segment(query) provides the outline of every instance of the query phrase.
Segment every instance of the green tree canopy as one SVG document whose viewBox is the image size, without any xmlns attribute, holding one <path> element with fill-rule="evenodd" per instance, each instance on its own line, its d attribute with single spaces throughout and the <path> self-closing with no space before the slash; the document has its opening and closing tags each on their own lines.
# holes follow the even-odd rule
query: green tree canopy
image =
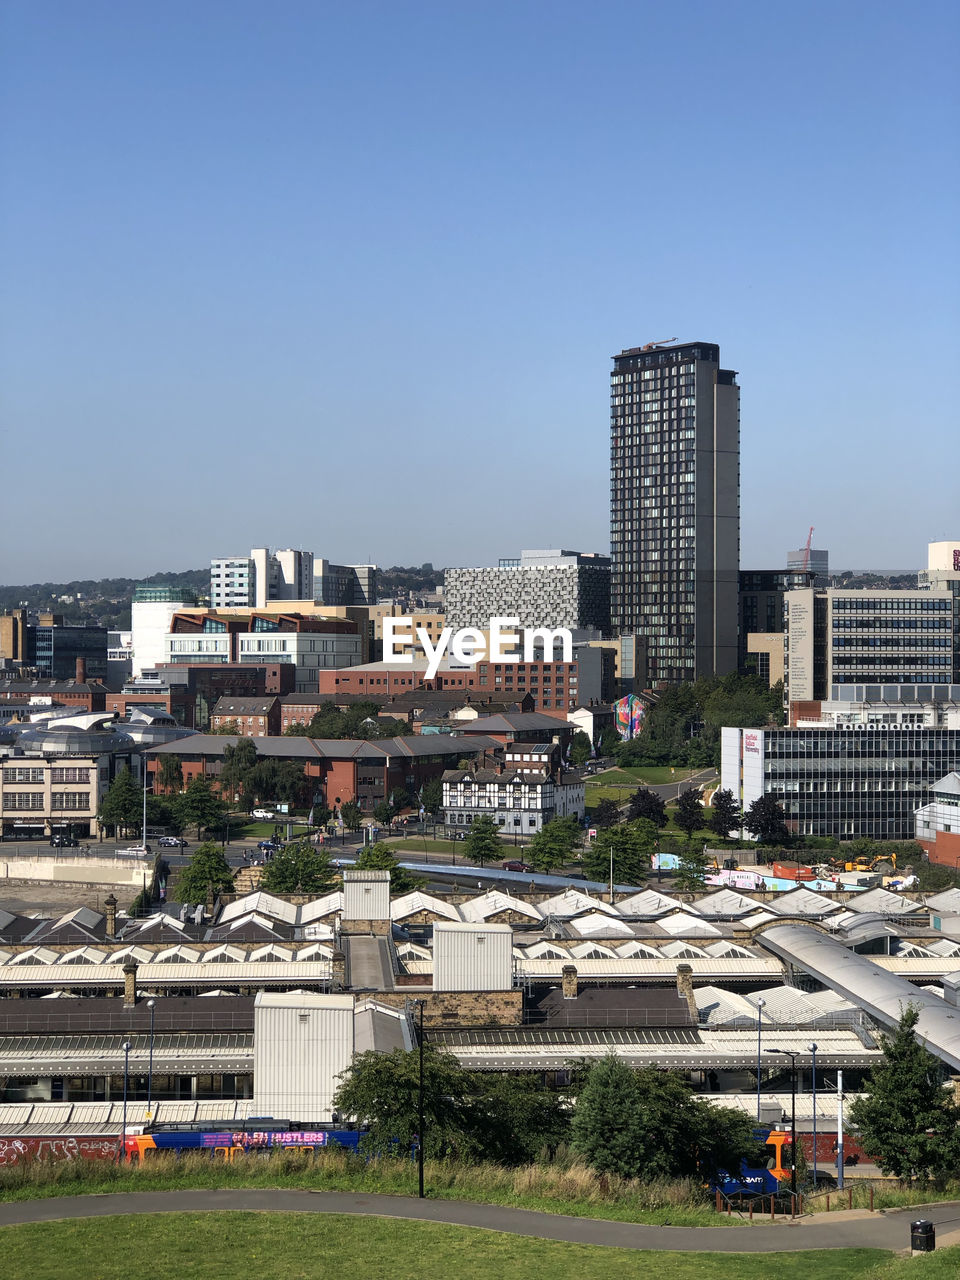
<svg viewBox="0 0 960 1280">
<path fill-rule="evenodd" d="M 320 895 L 333 891 L 338 881 L 337 876 L 324 849 L 315 847 L 305 840 L 298 840 L 290 843 L 275 853 L 265 866 L 261 886 L 265 891 L 277 894 L 313 894 Z"/>
<path fill-rule="evenodd" d="M 175 799 L 175 807 L 183 827 L 194 825 L 197 830 L 197 838 L 200 839 L 204 829 L 217 827 L 222 823 L 225 807 L 219 797 L 215 795 L 207 778 L 201 775 L 193 778 L 185 790 Z"/>
<path fill-rule="evenodd" d="M 441 810 L 443 803 L 443 793 L 442 782 L 440 778 L 432 778 L 423 784 L 421 795 L 421 803 L 426 812 L 430 814 L 436 814 Z"/>
<path fill-rule="evenodd" d="M 340 815 L 344 825 L 348 831 L 355 832 L 359 830 L 362 823 L 363 816 L 358 804 L 354 801 L 350 801 L 340 805 Z"/>
<path fill-rule="evenodd" d="M 591 814 L 591 823 L 598 828 L 607 828 L 617 825 L 621 819 L 620 807 L 615 800 L 604 798 L 596 805 Z"/>
<path fill-rule="evenodd" d="M 592 744 L 588 735 L 582 730 L 577 730 L 574 734 L 570 748 L 570 759 L 572 764 L 577 767 L 583 765 L 592 756 Z"/>
<path fill-rule="evenodd" d="M 629 803 L 629 818 L 634 819 L 644 818 L 651 821 L 659 828 L 665 827 L 668 822 L 665 801 L 661 796 L 645 787 L 640 787 L 631 797 Z"/>
<path fill-rule="evenodd" d="M 117 831 L 121 830 L 126 831 L 139 827 L 142 821 L 143 803 L 143 790 L 138 782 L 134 779 L 129 767 L 125 766 L 115 777 L 101 803 L 99 814 L 99 822 Z"/>
<path fill-rule="evenodd" d="M 578 1098 L 572 1125 L 573 1143 L 595 1169 L 628 1177 L 669 1179 L 722 1169 L 739 1169 L 741 1158 L 754 1152 L 753 1122 L 748 1116 L 700 1101 L 693 1094 L 691 1085 L 677 1073 L 652 1067 L 633 1070 L 612 1055 L 591 1066 Z"/>
<path fill-rule="evenodd" d="M 219 778 L 221 797 L 232 802 L 237 796 L 242 795 L 247 799 L 247 807 L 252 807 L 252 800 L 246 796 L 248 776 L 257 764 L 257 750 L 252 738 L 240 736 L 235 744 L 227 744 L 224 748 L 224 757 Z"/>
<path fill-rule="evenodd" d="M 706 888 L 707 857 L 702 848 L 688 843 L 682 850 L 678 857 L 678 866 L 674 881 L 674 888 L 681 892 L 696 892 Z"/>
<path fill-rule="evenodd" d="M 383 826 L 389 826 L 394 818 L 394 810 L 388 801 L 380 801 L 374 807 L 373 812 L 373 816 L 377 823 Z"/>
<path fill-rule="evenodd" d="M 611 852 L 613 857 L 613 875 L 616 882 L 633 885 L 642 885 L 646 879 L 650 869 L 652 854 L 656 848 L 658 832 L 653 823 L 646 819 L 641 819 L 634 823 L 599 830 L 596 836 L 585 851 L 583 861 L 584 868 L 591 878 L 605 881 L 609 876 Z"/>
<path fill-rule="evenodd" d="M 699 788 L 691 787 L 681 792 L 678 798 L 674 820 L 677 827 L 687 835 L 688 840 L 691 840 L 695 832 L 703 827 L 704 811 L 701 794 Z"/>
<path fill-rule="evenodd" d="M 759 797 L 752 802 L 743 817 L 743 827 L 763 844 L 784 844 L 789 842 L 790 832 L 786 825 L 783 808 L 774 796 L 768 794 Z"/>
<path fill-rule="evenodd" d="M 717 789 L 713 795 L 711 811 L 708 821 L 708 828 L 722 840 L 727 839 L 730 833 L 739 828 L 741 820 L 740 811 L 733 794 L 729 789 Z"/>
<path fill-rule="evenodd" d="M 181 757 L 174 754 L 163 754 L 158 757 L 159 767 L 156 776 L 156 782 L 164 791 L 173 792 L 179 792 L 183 786 L 183 774 Z"/>
<path fill-rule="evenodd" d="M 581 833 L 578 823 L 571 817 L 551 819 L 534 835 L 526 849 L 526 858 L 537 871 L 549 872 L 555 868 L 563 866 L 571 857 L 575 846 L 579 841 Z"/>
<path fill-rule="evenodd" d="M 390 874 L 390 891 L 393 896 L 403 895 L 420 886 L 424 881 L 402 866 L 386 844 L 380 842 L 363 847 L 358 853 L 355 864 L 358 869 L 369 870 L 388 870 Z"/>
<path fill-rule="evenodd" d="M 910 1181 L 932 1179 L 939 1184 L 960 1167 L 960 1111 L 943 1085 L 944 1071 L 941 1062 L 918 1042 L 915 1030 L 920 1012 L 912 1004 L 904 1010 L 894 1036 L 881 1036 L 882 1061 L 871 1070 L 864 1096 L 855 1100 L 850 1113 L 851 1122 L 859 1128 L 861 1145 L 886 1174 Z"/>
<path fill-rule="evenodd" d="M 367 1146 L 375 1152 L 407 1158 L 418 1136 L 418 1052 L 398 1049 L 390 1053 L 368 1051 L 355 1056 L 351 1065 L 341 1078 L 334 1099 L 334 1108 L 368 1128 Z M 476 1151 L 474 1118 L 470 1099 L 475 1084 L 453 1055 L 428 1043 L 423 1046 L 424 1070 L 425 1154 L 431 1157 L 468 1156 Z"/>
<path fill-rule="evenodd" d="M 464 844 L 464 853 L 471 860 L 482 866 L 488 861 L 494 860 L 501 856 L 502 848 L 497 826 L 491 816 L 481 814 L 472 822 Z"/>
<path fill-rule="evenodd" d="M 212 841 L 198 845 L 188 864 L 180 873 L 176 883 L 178 901 L 195 905 L 206 902 L 210 890 L 215 894 L 222 891 L 232 892 L 234 888 L 233 873 L 219 845 Z"/>
<path fill-rule="evenodd" d="M 338 708 L 333 701 L 321 703 L 308 726 L 293 725 L 286 732 L 291 735 L 325 739 L 352 739 L 369 740 L 395 736 L 409 730 L 406 721 L 395 719 L 377 719 L 382 704 L 372 701 L 357 702 L 344 709 Z"/>
<path fill-rule="evenodd" d="M 305 770 L 303 764 L 295 761 L 267 758 L 261 759 L 247 771 L 244 780 L 245 799 L 251 804 L 258 802 L 283 802 L 294 805 L 302 804 L 306 793 Z"/>
</svg>

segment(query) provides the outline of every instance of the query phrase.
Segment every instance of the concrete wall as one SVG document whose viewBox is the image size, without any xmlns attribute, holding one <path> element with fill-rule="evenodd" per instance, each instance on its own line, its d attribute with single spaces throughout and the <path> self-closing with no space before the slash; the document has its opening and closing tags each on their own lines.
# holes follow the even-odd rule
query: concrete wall
<svg viewBox="0 0 960 1280">
<path fill-rule="evenodd" d="M 76 862 L 56 861 L 52 859 L 33 860 L 27 859 L 13 859 L 0 863 L 0 880 L 38 882 L 111 887 L 124 886 L 140 889 L 143 885 L 144 873 L 150 878 L 153 868 L 152 858 L 141 861 L 132 858 L 128 864 L 110 859 L 98 859 L 91 858 Z"/>
</svg>

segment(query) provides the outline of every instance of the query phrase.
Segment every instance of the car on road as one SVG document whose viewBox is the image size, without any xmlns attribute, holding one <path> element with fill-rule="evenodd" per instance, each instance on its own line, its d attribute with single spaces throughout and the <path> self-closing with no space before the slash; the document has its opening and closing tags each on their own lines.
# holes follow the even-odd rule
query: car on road
<svg viewBox="0 0 960 1280">
<path fill-rule="evenodd" d="M 525 862 L 518 860 L 509 860 L 503 862 L 502 867 L 505 870 L 515 872 L 529 872 L 533 871 L 533 867 Z"/>
<path fill-rule="evenodd" d="M 157 842 L 159 847 L 164 848 L 175 848 L 182 849 L 186 847 L 188 842 L 182 837 L 165 835 L 160 837 Z"/>
<path fill-rule="evenodd" d="M 119 857 L 146 857 L 150 855 L 152 848 L 148 845 L 142 845 L 138 846 L 133 846 L 122 849 L 118 849 L 115 854 Z"/>
<path fill-rule="evenodd" d="M 70 835 L 57 833 L 51 837 L 50 841 L 51 847 L 79 847 L 79 839 Z"/>
<path fill-rule="evenodd" d="M 276 816 L 274 812 L 270 810 L 262 808 L 257 808 L 252 811 L 252 816 L 255 820 L 262 821 L 270 821 L 275 820 Z"/>
</svg>

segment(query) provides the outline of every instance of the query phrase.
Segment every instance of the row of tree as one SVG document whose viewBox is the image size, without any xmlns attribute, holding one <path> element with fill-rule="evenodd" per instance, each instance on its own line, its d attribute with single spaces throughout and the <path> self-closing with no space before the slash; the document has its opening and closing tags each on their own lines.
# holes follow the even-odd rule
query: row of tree
<svg viewBox="0 0 960 1280">
<path fill-rule="evenodd" d="M 424 1045 L 424 1151 L 429 1157 L 492 1160 L 509 1166 L 536 1161 L 568 1143 L 598 1172 L 641 1178 L 669 1178 L 740 1167 L 740 1160 L 756 1152 L 752 1121 L 741 1113 L 699 1101 L 679 1074 L 651 1068 L 634 1070 L 613 1056 L 577 1070 L 570 1092 L 577 1094 L 574 1106 L 530 1077 L 472 1073 L 460 1065 L 454 1056 L 427 1041 Z M 363 1145 L 373 1153 L 405 1157 L 418 1139 L 418 1053 L 397 1050 L 389 1054 L 369 1052 L 358 1055 L 342 1079 L 333 1103 L 339 1112 L 356 1118 L 369 1131 Z"/>
<path fill-rule="evenodd" d="M 709 812 L 705 810 L 700 789 L 688 788 L 680 793 L 673 817 L 675 825 L 691 839 L 697 830 L 706 830 L 723 840 L 742 827 L 763 843 L 787 843 L 792 835 L 786 825 L 783 808 L 773 796 L 763 796 L 753 801 L 745 811 L 741 811 L 730 789 L 719 789 L 714 792 Z M 646 818 L 662 829 L 668 824 L 666 802 L 661 796 L 647 788 L 639 788 L 628 801 L 628 814 L 631 819 Z"/>
</svg>

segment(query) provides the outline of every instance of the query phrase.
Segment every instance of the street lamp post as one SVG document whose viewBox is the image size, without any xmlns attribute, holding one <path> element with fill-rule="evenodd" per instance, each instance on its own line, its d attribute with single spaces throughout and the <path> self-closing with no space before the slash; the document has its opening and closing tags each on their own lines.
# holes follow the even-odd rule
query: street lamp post
<svg viewBox="0 0 960 1280">
<path fill-rule="evenodd" d="M 121 1164 L 125 1158 L 126 1150 L 125 1144 L 127 1125 L 127 1110 L 128 1092 L 130 1043 L 128 1040 L 123 1043 L 124 1061 L 123 1092 L 122 1117 L 122 1133 L 119 1157 Z"/>
<path fill-rule="evenodd" d="M 424 1032 L 423 1027 L 424 1001 L 418 1000 L 418 1039 L 419 1061 L 418 1088 L 418 1198 L 425 1199 L 424 1178 L 424 1138 L 425 1116 L 424 1093 Z"/>
<path fill-rule="evenodd" d="M 765 1052 L 789 1057 L 791 1061 L 791 1191 L 795 1196 L 797 1190 L 796 1183 L 796 1060 L 797 1054 L 783 1049 L 773 1048 Z"/>
<path fill-rule="evenodd" d="M 762 1052 L 761 1042 L 762 1032 L 762 1011 L 766 1002 L 761 996 L 757 1001 L 757 1122 L 759 1126 L 761 1119 L 761 1074 Z"/>
<path fill-rule="evenodd" d="M 149 1118 L 152 1120 L 152 1086 L 154 1039 L 155 1009 L 156 1000 L 151 998 L 147 1003 L 150 1013 L 150 1033 L 148 1067 L 148 1089 L 147 1110 Z"/>
<path fill-rule="evenodd" d="M 816 1054 L 818 1046 L 815 1042 L 811 1042 L 807 1047 L 812 1057 L 812 1087 L 813 1109 L 813 1179 L 814 1191 L 817 1187 L 817 1095 L 816 1072 Z"/>
</svg>

